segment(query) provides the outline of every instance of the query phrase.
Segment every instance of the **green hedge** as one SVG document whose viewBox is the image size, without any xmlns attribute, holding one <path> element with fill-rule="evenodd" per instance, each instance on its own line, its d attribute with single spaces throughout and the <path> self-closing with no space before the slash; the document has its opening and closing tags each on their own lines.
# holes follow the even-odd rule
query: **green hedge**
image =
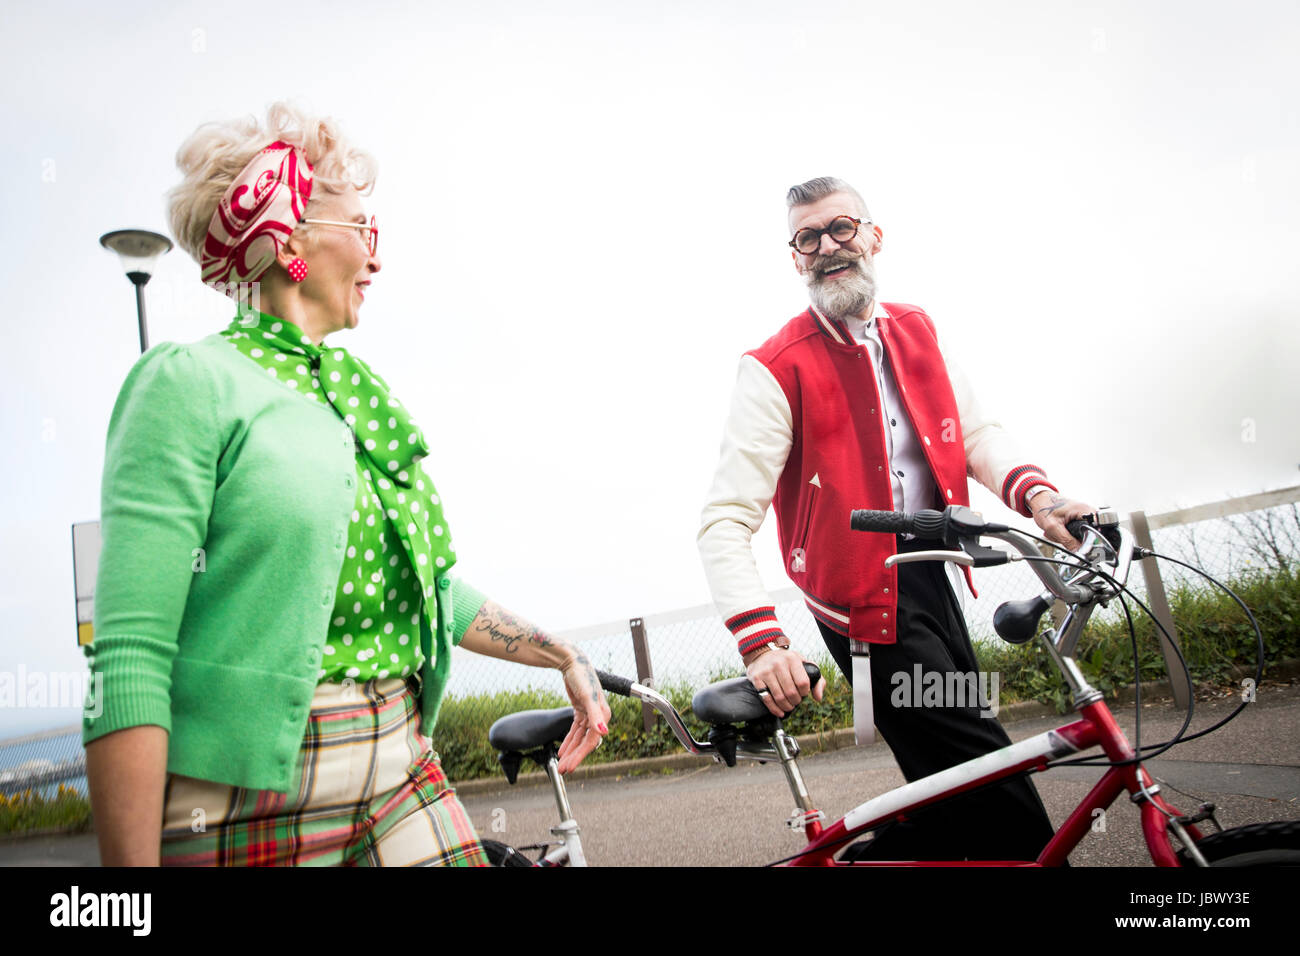
<svg viewBox="0 0 1300 956">
<path fill-rule="evenodd" d="M 1247 617 L 1227 593 L 1206 588 L 1177 587 L 1167 595 L 1181 647 L 1194 683 L 1224 684 L 1234 682 L 1233 667 L 1254 667 L 1259 654 L 1256 635 Z M 1228 583 L 1256 616 L 1264 639 L 1264 661 L 1266 669 L 1281 660 L 1300 657 L 1300 574 L 1294 568 L 1246 573 Z M 1067 709 L 1068 692 L 1041 643 L 1037 640 L 1017 647 L 996 641 L 976 647 L 981 669 L 999 673 L 1001 704 L 1033 699 L 1054 705 L 1060 713 Z M 1092 683 L 1108 695 L 1119 686 L 1132 686 L 1134 679 L 1132 644 L 1126 622 L 1116 602 L 1107 610 L 1095 612 L 1079 643 L 1075 657 Z M 1158 633 L 1152 621 L 1130 602 L 1136 633 L 1142 681 L 1164 679 L 1168 676 L 1159 647 Z"/>
<path fill-rule="evenodd" d="M 11 833 L 50 829 L 57 829 L 69 832 L 89 831 L 91 824 L 91 809 L 88 800 L 77 791 L 60 784 L 56 795 L 52 798 L 46 798 L 30 789 L 23 792 L 6 796 L 0 794 L 0 833 Z"/>
</svg>

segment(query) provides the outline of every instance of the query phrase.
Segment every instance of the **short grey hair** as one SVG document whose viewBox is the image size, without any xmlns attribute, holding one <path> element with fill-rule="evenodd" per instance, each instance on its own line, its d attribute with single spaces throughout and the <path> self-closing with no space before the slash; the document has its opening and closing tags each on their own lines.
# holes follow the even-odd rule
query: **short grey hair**
<svg viewBox="0 0 1300 956">
<path fill-rule="evenodd" d="M 815 178 L 789 188 L 786 198 L 787 209 L 792 209 L 797 206 L 809 205 L 835 193 L 844 193 L 853 197 L 857 202 L 865 219 L 871 219 L 870 213 L 864 200 L 854 187 L 839 178 L 827 176 Z"/>
</svg>

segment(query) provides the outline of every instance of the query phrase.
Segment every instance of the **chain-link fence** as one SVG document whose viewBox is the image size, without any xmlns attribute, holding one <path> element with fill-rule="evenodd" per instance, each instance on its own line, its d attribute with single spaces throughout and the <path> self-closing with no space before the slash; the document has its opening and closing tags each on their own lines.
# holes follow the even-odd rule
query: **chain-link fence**
<svg viewBox="0 0 1300 956">
<path fill-rule="evenodd" d="M 1149 517 L 1154 550 L 1194 564 L 1223 581 L 1246 572 L 1294 569 L 1300 558 L 1300 487 Z M 709 605 L 643 618 L 655 683 L 660 689 L 677 683 L 697 688 L 710 681 L 742 672 L 733 637 Z M 0 741 L 0 795 L 31 790 L 50 796 L 59 783 L 86 792 L 79 725 Z M 455 650 L 451 688 L 446 707 L 477 709 L 483 725 L 515 708 L 495 697 L 504 693 L 532 688 L 562 696 L 562 682 L 556 673 Z M 959 587 L 973 640 L 995 640 L 991 617 L 1001 602 L 1034 596 L 1043 589 L 1031 570 L 1022 563 L 974 571 L 978 600 Z M 595 667 L 626 676 L 638 675 L 630 623 L 625 621 L 590 627 L 561 636 L 580 645 Z M 795 650 L 816 660 L 827 656 L 814 620 L 796 589 L 773 592 L 777 615 Z M 1161 562 L 1160 571 L 1166 591 L 1209 586 L 1194 573 L 1169 562 Z M 1139 566 L 1135 565 L 1128 585 L 1144 598 L 1147 589 Z"/>
<path fill-rule="evenodd" d="M 0 797 L 29 791 L 46 799 L 56 796 L 60 784 L 67 788 L 76 790 L 84 796 L 87 792 L 85 773 L 85 755 L 81 740 L 81 726 L 77 724 L 0 741 Z"/>
<path fill-rule="evenodd" d="M 1195 565 L 1223 582 L 1250 570 L 1267 571 L 1294 567 L 1300 558 L 1300 494 L 1300 488 L 1152 516 L 1149 520 L 1153 550 Z M 661 689 L 678 683 L 697 689 L 712 680 L 743 673 L 734 640 L 710 604 L 643 618 L 655 685 Z M 504 713 L 491 713 L 493 696 L 503 691 L 530 688 L 563 695 L 561 680 L 553 673 L 459 651 L 454 659 L 450 698 L 460 707 L 483 706 L 485 723 Z M 972 571 L 979 597 L 974 599 L 963 583 L 957 588 L 974 642 L 997 640 L 991 619 L 1002 602 L 1032 597 L 1044 591 L 1040 581 L 1024 562 Z M 615 622 L 560 635 L 581 647 L 596 667 L 625 676 L 637 677 L 632 631 L 629 622 Z M 810 659 L 829 659 L 815 622 L 797 588 L 771 592 L 778 618 L 794 649 Z M 1171 562 L 1159 562 L 1159 572 L 1167 593 L 1185 587 L 1201 590 L 1212 586 L 1199 575 Z M 1143 563 L 1134 563 L 1127 584 L 1143 601 L 1148 599 Z M 1271 505 L 1256 510 L 1238 511 L 1254 503 Z M 1115 608 L 1098 616 L 1121 613 Z"/>
</svg>

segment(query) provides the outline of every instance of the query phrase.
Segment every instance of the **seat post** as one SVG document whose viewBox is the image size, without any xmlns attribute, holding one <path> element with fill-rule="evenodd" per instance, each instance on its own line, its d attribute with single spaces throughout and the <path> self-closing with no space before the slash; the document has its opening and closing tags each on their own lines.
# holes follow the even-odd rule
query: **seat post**
<svg viewBox="0 0 1300 956">
<path fill-rule="evenodd" d="M 546 770 L 551 783 L 561 821 L 571 820 L 572 816 L 563 779 L 558 770 L 558 763 L 555 755 L 553 752 L 548 758 L 546 765 Z"/>
<path fill-rule="evenodd" d="M 550 779 L 561 821 L 556 827 L 551 828 L 552 835 L 559 837 L 563 842 L 568 854 L 568 862 L 570 866 L 587 866 L 580 839 L 580 829 L 573 817 L 567 798 L 567 794 L 563 779 L 559 772 L 556 755 L 553 751 L 549 756 L 546 765 L 547 774 Z"/>
<path fill-rule="evenodd" d="M 796 739 L 786 734 L 779 725 L 773 736 L 773 741 L 789 786 L 798 808 L 806 814 L 814 811 L 810 797 L 796 762 L 800 749 Z"/>
</svg>

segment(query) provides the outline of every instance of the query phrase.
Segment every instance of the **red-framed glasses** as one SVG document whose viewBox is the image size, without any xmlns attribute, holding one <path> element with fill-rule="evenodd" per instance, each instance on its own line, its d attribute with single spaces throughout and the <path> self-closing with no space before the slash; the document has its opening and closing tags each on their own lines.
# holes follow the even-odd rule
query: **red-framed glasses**
<svg viewBox="0 0 1300 956">
<path fill-rule="evenodd" d="M 363 230 L 363 240 L 367 242 L 369 253 L 372 257 L 377 252 L 378 230 L 375 216 L 372 215 L 368 223 L 351 222 L 304 218 L 300 220 L 300 224 L 312 224 L 337 226 Z"/>
</svg>

